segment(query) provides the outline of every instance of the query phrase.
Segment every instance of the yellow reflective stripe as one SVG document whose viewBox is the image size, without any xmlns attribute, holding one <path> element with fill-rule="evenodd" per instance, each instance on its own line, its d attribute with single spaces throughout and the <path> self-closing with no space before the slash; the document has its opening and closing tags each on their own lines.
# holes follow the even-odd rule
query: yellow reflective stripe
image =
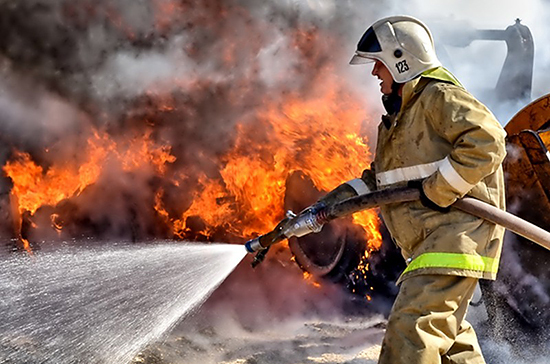
<svg viewBox="0 0 550 364">
<path fill-rule="evenodd" d="M 478 271 L 492 273 L 496 274 L 498 270 L 498 260 L 492 258 L 474 255 L 455 253 L 424 253 L 413 260 L 407 267 L 403 273 L 404 274 L 411 271 L 424 268 L 443 268 L 460 269 Z"/>
</svg>

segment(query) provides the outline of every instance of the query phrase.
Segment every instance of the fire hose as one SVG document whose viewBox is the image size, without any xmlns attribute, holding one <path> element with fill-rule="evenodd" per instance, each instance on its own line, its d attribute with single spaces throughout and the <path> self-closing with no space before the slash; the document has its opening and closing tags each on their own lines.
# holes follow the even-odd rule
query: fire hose
<svg viewBox="0 0 550 364">
<path fill-rule="evenodd" d="M 258 252 L 252 263 L 253 268 L 262 261 L 270 246 L 285 239 L 304 236 L 312 232 L 319 232 L 324 224 L 332 220 L 339 218 L 361 211 L 392 203 L 398 203 L 415 201 L 420 199 L 420 192 L 417 188 L 402 187 L 380 190 L 350 198 L 330 206 L 313 206 L 304 210 L 298 215 L 288 210 L 286 217 L 270 232 L 249 241 L 245 245 L 246 250 L 250 253 Z M 501 226 L 545 248 L 550 250 L 550 233 L 535 225 L 512 214 L 482 201 L 469 197 L 465 197 L 456 201 L 452 206 L 467 213 Z"/>
</svg>

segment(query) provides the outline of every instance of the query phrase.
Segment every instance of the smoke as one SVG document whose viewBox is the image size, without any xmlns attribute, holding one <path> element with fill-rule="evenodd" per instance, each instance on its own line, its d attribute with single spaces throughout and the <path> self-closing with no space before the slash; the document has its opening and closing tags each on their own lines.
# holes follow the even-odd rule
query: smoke
<svg viewBox="0 0 550 364">
<path fill-rule="evenodd" d="M 370 77 L 365 67 L 348 67 L 347 63 L 357 40 L 368 25 L 381 16 L 406 13 L 421 18 L 431 26 L 435 35 L 442 31 L 441 23 L 447 24 L 445 31 L 459 34 L 464 31 L 464 25 L 489 29 L 504 29 L 517 18 L 530 27 L 536 42 L 536 53 L 533 98 L 546 93 L 549 51 L 539 45 L 547 43 L 548 26 L 545 21 L 549 11 L 546 1 L 531 2 L 527 5 L 514 2 L 489 1 L 482 4 L 453 1 L 435 2 L 415 1 L 404 4 L 398 2 L 330 1 L 301 1 L 295 0 L 266 2 L 236 1 L 221 3 L 209 1 L 198 4 L 166 0 L 153 1 L 85 1 L 69 2 L 58 0 L 45 2 L 35 0 L 2 5 L 2 38 L 0 52 L 12 62 L 8 67 L 20 71 L 16 79 L 29 74 L 32 83 L 39 84 L 67 99 L 68 103 L 93 113 L 94 123 L 107 122 L 97 113 L 117 111 L 114 116 L 129 109 L 128 102 L 145 93 L 170 91 L 175 88 L 184 92 L 194 87 L 197 80 L 226 88 L 245 76 L 256 74 L 257 88 L 273 97 L 275 91 L 298 89 L 304 92 L 324 61 L 337 66 L 335 71 L 350 79 L 350 87 L 368 91 L 372 104 L 378 105 L 376 83 Z M 482 98 L 493 90 L 506 52 L 504 42 L 473 41 L 468 47 L 444 47 L 450 58 L 449 66 L 466 86 Z M 321 29 L 324 35 L 338 39 L 338 46 L 324 49 L 327 39 L 317 39 L 314 49 L 320 48 L 313 63 L 304 67 L 305 56 L 292 40 L 292 31 L 307 29 Z M 21 96 L 24 105 L 43 97 L 27 92 Z M 501 114 L 502 123 L 521 105 L 515 104 Z M 223 65 L 222 57 L 234 57 L 235 61 Z M 16 112 L 11 107 L 2 112 Z"/>
<path fill-rule="evenodd" d="M 84 164 L 90 138 L 97 132 L 104 133 L 118 145 L 146 135 L 156 147 L 170 145 L 170 152 L 176 159 L 160 183 L 157 175 L 144 168 L 130 176 L 116 163 L 117 155 L 107 155 L 101 177 L 81 195 L 66 202 L 61 210 L 73 216 L 61 216 L 68 236 L 87 234 L 137 239 L 155 237 L 159 230 L 151 227 L 159 222 L 150 216 L 153 211 L 142 206 L 154 204 L 152 191 L 161 187 L 165 194 L 163 200 L 169 213 L 180 215 L 190 204 L 191 196 L 180 192 L 197 190 L 200 178 L 219 178 L 220 159 L 233 145 L 236 124 L 252 125 L 267 102 L 278 103 L 290 93 L 303 95 L 304 100 L 322 91 L 328 73 L 333 77 L 345 67 L 356 39 L 349 36 L 354 3 L 298 2 L 209 1 L 198 3 L 172 0 L 140 1 L 28 1 L 1 4 L 0 51 L 3 61 L 2 95 L 0 103 L 3 120 L 1 134 L 4 141 L 1 164 L 13 159 L 15 150 L 31 153 L 32 159 L 46 171 L 52 165 L 63 163 Z M 56 234 L 39 227 L 38 231 L 29 230 L 29 237 L 39 240 Z M 370 21 L 376 17 L 373 6 L 361 5 L 371 17 Z M 2 182 L 3 194 L 11 189 L 11 181 L 5 178 Z M 10 222 L 2 229 L 4 237 L 13 235 Z M 48 220 L 38 210 L 35 220 Z M 107 210 L 118 211 L 115 217 Z M 352 82 L 346 87 L 353 92 Z"/>
<path fill-rule="evenodd" d="M 64 135 L 78 128 L 79 124 L 83 122 L 80 110 L 76 107 L 57 95 L 52 93 L 40 85 L 36 85 L 30 77 L 16 76 L 11 73 L 6 61 L 3 60 L 4 66 L 0 72 L 2 80 L 0 84 L 0 117 L 3 121 L 0 125 L 0 135 L 5 143 L 1 149 L 5 153 L 9 144 L 21 147 L 26 146 L 37 149 L 43 148 L 51 144 Z"/>
</svg>

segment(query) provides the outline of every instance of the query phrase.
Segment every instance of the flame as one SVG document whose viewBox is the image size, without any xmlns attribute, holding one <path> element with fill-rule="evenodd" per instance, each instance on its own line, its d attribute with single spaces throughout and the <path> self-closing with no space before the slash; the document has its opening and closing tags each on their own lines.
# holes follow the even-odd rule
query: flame
<svg viewBox="0 0 550 364">
<path fill-rule="evenodd" d="M 30 242 L 26 239 L 20 235 L 19 234 L 18 239 L 23 245 L 23 249 L 30 255 L 33 256 L 33 252 L 31 248 Z"/>
<path fill-rule="evenodd" d="M 134 138 L 127 143 L 118 145 L 105 134 L 99 134 L 96 130 L 89 140 L 87 147 L 83 154 L 86 158 L 82 163 L 65 163 L 50 166 L 46 171 L 34 162 L 28 153 L 16 151 L 15 158 L 7 162 L 3 169 L 6 174 L 13 182 L 12 192 L 17 196 L 20 213 L 27 211 L 34 214 L 39 207 L 46 205 L 55 206 L 59 201 L 81 193 L 88 186 L 97 181 L 108 157 L 119 162 L 124 171 L 134 171 L 149 165 L 159 173 L 164 173 L 167 163 L 174 163 L 175 157 L 170 154 L 170 146 L 154 146 L 150 138 L 150 133 L 146 133 L 141 139 Z"/>
<path fill-rule="evenodd" d="M 154 207 L 157 212 L 166 223 L 170 223 L 170 218 L 169 214 L 164 207 L 162 201 L 162 199 L 164 195 L 164 189 L 160 188 L 155 195 L 155 205 Z"/>
<path fill-rule="evenodd" d="M 361 133 L 364 120 L 364 109 L 350 97 L 345 95 L 335 80 L 331 85 L 328 78 L 324 89 L 313 98 L 304 99 L 298 95 L 293 95 L 279 103 L 270 104 L 258 115 L 255 124 L 241 122 L 237 128 L 237 136 L 233 147 L 219 162 L 220 178 L 212 179 L 204 175 L 199 178 L 199 188 L 194 192 L 192 205 L 179 218 L 171 220 L 175 235 L 182 237 L 190 231 L 187 223 L 188 217 L 199 216 L 205 227 L 199 232 L 209 237 L 219 226 L 238 236 L 249 237 L 270 231 L 284 215 L 283 204 L 287 179 L 294 171 L 301 171 L 307 175 L 318 190 L 329 191 L 344 182 L 357 177 L 369 166 L 372 158 L 369 148 Z M 379 221 L 375 211 L 365 211 L 354 215 L 354 222 L 363 227 L 370 249 L 379 248 L 382 239 L 378 231 Z M 158 214 L 164 215 L 163 206 L 157 205 Z"/>
<path fill-rule="evenodd" d="M 7 176 L 12 180 L 13 184 L 12 192 L 17 196 L 18 202 L 18 206 L 20 213 L 27 211 L 34 214 L 38 208 L 44 205 L 54 205 L 63 199 L 67 198 L 82 191 L 84 187 L 91 183 L 97 178 L 98 170 L 92 165 L 85 164 L 79 168 L 73 167 L 61 167 L 53 166 L 45 172 L 44 169 L 33 161 L 28 153 L 16 151 L 14 160 L 8 162 L 3 169 Z"/>
<path fill-rule="evenodd" d="M 370 245 L 361 257 L 361 258 L 353 274 L 355 275 L 355 279 L 358 280 L 363 279 L 365 282 L 367 279 L 367 272 L 369 269 L 369 265 L 368 258 L 370 254 L 370 252 L 376 249 L 378 249 L 378 247 L 373 245 Z"/>
<path fill-rule="evenodd" d="M 308 29 L 299 29 L 289 36 L 291 46 L 301 60 L 299 67 L 315 69 L 316 79 L 311 81 L 312 89 L 265 96 L 261 108 L 255 108 L 237 124 L 233 146 L 215 161 L 216 173 L 192 171 L 193 189 L 187 191 L 180 184 L 188 172 L 179 170 L 167 175 L 167 167 L 176 161 L 170 146 L 153 140 L 154 120 L 144 120 L 147 131 L 117 139 L 105 132 L 94 130 L 79 156 L 73 160 L 56 162 L 46 167 L 36 162 L 28 153 L 18 152 L 2 169 L 13 182 L 12 192 L 16 197 L 18 212 L 33 215 L 42 206 L 54 206 L 63 200 L 72 198 L 100 180 L 106 169 L 115 169 L 123 172 L 148 173 L 173 186 L 180 186 L 183 194 L 189 195 L 190 203 L 180 210 L 166 204 L 167 190 L 157 185 L 152 187 L 153 207 L 159 220 L 167 226 L 174 236 L 184 239 L 199 234 L 211 239 L 220 230 L 241 238 L 247 238 L 270 231 L 284 215 L 283 207 L 287 180 L 295 172 L 300 172 L 309 178 L 317 190 L 327 192 L 344 182 L 357 177 L 371 164 L 372 156 L 362 132 L 366 124 L 364 108 L 348 90 L 343 81 L 334 75 L 340 73 L 324 63 L 317 67 L 319 61 L 341 46 L 313 26 Z M 234 32 L 231 24 L 223 19 L 236 16 L 245 20 L 253 16 L 240 7 L 220 5 L 201 7 L 174 0 L 152 2 L 153 21 L 156 31 L 165 33 L 182 26 L 191 28 L 200 25 L 210 37 L 223 38 L 257 31 L 253 22 L 242 21 L 243 29 Z M 264 46 L 262 38 L 241 37 L 232 41 L 224 41 L 218 54 L 220 70 L 232 72 L 244 58 L 254 58 Z M 367 269 L 368 252 L 379 247 L 382 239 L 378 230 L 379 222 L 376 212 L 366 211 L 354 215 L 353 222 L 363 228 L 368 247 L 360 266 L 361 271 Z M 143 34 L 131 28 L 131 23 L 113 6 L 101 6 L 93 14 L 103 14 L 125 38 L 139 41 Z M 174 96 L 162 100 L 153 93 L 146 93 L 157 104 L 154 112 L 174 112 L 181 106 Z M 192 77 L 173 82 L 184 91 L 204 87 L 202 80 Z M 235 92 L 227 92 L 228 103 L 241 97 L 240 90 L 255 87 L 235 77 Z M 184 47 L 187 57 L 201 59 L 201 53 L 192 42 Z M 52 227 L 59 232 L 63 230 L 63 221 L 56 213 L 50 216 Z M 242 72 L 251 78 L 257 72 L 257 66 Z M 182 24 L 183 14 L 193 18 Z M 190 15 L 189 7 L 199 8 Z"/>
<path fill-rule="evenodd" d="M 58 233 L 58 234 L 62 234 L 61 233 L 63 226 L 62 222 L 60 221 L 60 217 L 58 214 L 54 213 L 50 215 L 51 225 Z"/>
<path fill-rule="evenodd" d="M 321 287 L 320 283 L 317 282 L 313 276 L 313 275 L 305 271 L 303 273 L 303 278 L 312 285 L 317 288 L 319 288 Z"/>
<path fill-rule="evenodd" d="M 7 162 L 3 169 L 6 175 L 12 180 L 13 186 L 11 191 L 15 199 L 20 216 L 27 212 L 32 216 L 42 206 L 54 206 L 62 200 L 79 195 L 84 189 L 97 181 L 100 177 L 104 167 L 108 163 L 118 164 L 122 170 L 127 172 L 139 170 L 146 167 L 153 169 L 157 174 L 164 174 L 167 164 L 175 162 L 175 158 L 170 152 L 170 147 L 165 145 L 155 145 L 151 139 L 150 132 L 123 142 L 117 143 L 106 134 L 94 130 L 82 155 L 85 159 L 78 161 L 61 163 L 52 165 L 46 170 L 35 162 L 28 153 L 15 151 L 13 159 Z M 59 232 L 63 229 L 58 215 L 54 213 L 50 217 L 52 227 Z M 30 245 L 22 238 L 26 250 L 30 250 Z M 17 230 L 22 226 L 19 222 Z M 15 233 L 20 236 L 20 230 Z"/>
<path fill-rule="evenodd" d="M 226 194 L 222 185 L 218 181 L 210 182 L 206 182 L 207 177 L 203 175 L 199 180 L 200 184 L 204 185 L 204 190 L 195 192 L 193 196 L 193 202 L 183 215 L 181 219 L 176 219 L 173 224 L 174 235 L 182 238 L 191 231 L 187 225 L 187 218 L 193 216 L 200 216 L 206 225 L 205 229 L 198 232 L 209 237 L 216 227 L 226 225 L 230 229 L 233 213 L 227 201 Z"/>
<path fill-rule="evenodd" d="M 180 216 L 173 216 L 164 205 L 165 190 L 159 187 L 154 194 L 154 209 L 162 222 L 171 228 L 174 236 L 183 239 L 200 234 L 208 238 L 221 229 L 236 236 L 247 238 L 270 231 L 284 215 L 283 207 L 287 178 L 297 171 L 304 173 L 319 191 L 329 191 L 345 181 L 358 177 L 370 164 L 373 156 L 361 132 L 365 122 L 365 115 L 362 106 L 343 90 L 336 79 L 328 77 L 323 88 L 307 99 L 295 93 L 265 106 L 254 118 L 254 123 L 243 121 L 237 125 L 234 146 L 217 161 L 219 175 L 210 178 L 205 172 L 198 177 L 197 188 L 191 192 L 191 203 Z M 176 161 L 170 146 L 153 141 L 152 130 L 118 140 L 106 133 L 94 130 L 77 160 L 51 164 L 46 169 L 35 162 L 28 153 L 15 152 L 15 157 L 2 168 L 13 183 L 12 193 L 16 196 L 18 210 L 21 216 L 26 212 L 32 216 L 42 205 L 54 206 L 62 200 L 72 198 L 100 179 L 106 167 L 118 166 L 121 172 L 137 172 L 146 169 L 152 174 L 165 178 L 167 167 Z M 382 240 L 378 230 L 379 220 L 375 211 L 365 211 L 354 215 L 353 222 L 363 228 L 368 246 L 355 273 L 357 278 L 366 278 L 369 252 L 379 247 Z M 63 220 L 54 212 L 50 217 L 52 227 L 60 233 L 63 228 Z M 177 187 L 186 174 L 179 171 L 172 175 L 171 183 Z M 171 111 L 175 105 L 164 103 L 158 107 L 162 111 Z M 319 283 L 314 281 L 309 273 L 304 273 L 304 278 L 318 288 Z M 32 252 L 28 241 L 21 238 L 26 250 Z"/>
</svg>

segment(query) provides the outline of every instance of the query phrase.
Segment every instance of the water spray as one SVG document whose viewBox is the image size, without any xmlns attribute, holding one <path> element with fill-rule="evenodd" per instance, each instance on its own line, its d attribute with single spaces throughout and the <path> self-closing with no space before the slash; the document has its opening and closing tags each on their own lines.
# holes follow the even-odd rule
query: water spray
<svg viewBox="0 0 550 364">
<path fill-rule="evenodd" d="M 167 242 L 159 244 L 113 244 L 109 246 L 77 248 L 71 247 L 53 251 L 41 251 L 30 261 L 27 255 L 11 255 L 4 260 L 0 274 L 0 308 L 2 315 L 0 322 L 0 363 L 12 363 L 72 364 L 77 363 L 101 364 L 128 363 L 136 353 L 149 343 L 160 339 L 178 322 L 198 308 L 235 268 L 246 254 L 239 245 L 223 244 L 198 244 Z"/>
</svg>

